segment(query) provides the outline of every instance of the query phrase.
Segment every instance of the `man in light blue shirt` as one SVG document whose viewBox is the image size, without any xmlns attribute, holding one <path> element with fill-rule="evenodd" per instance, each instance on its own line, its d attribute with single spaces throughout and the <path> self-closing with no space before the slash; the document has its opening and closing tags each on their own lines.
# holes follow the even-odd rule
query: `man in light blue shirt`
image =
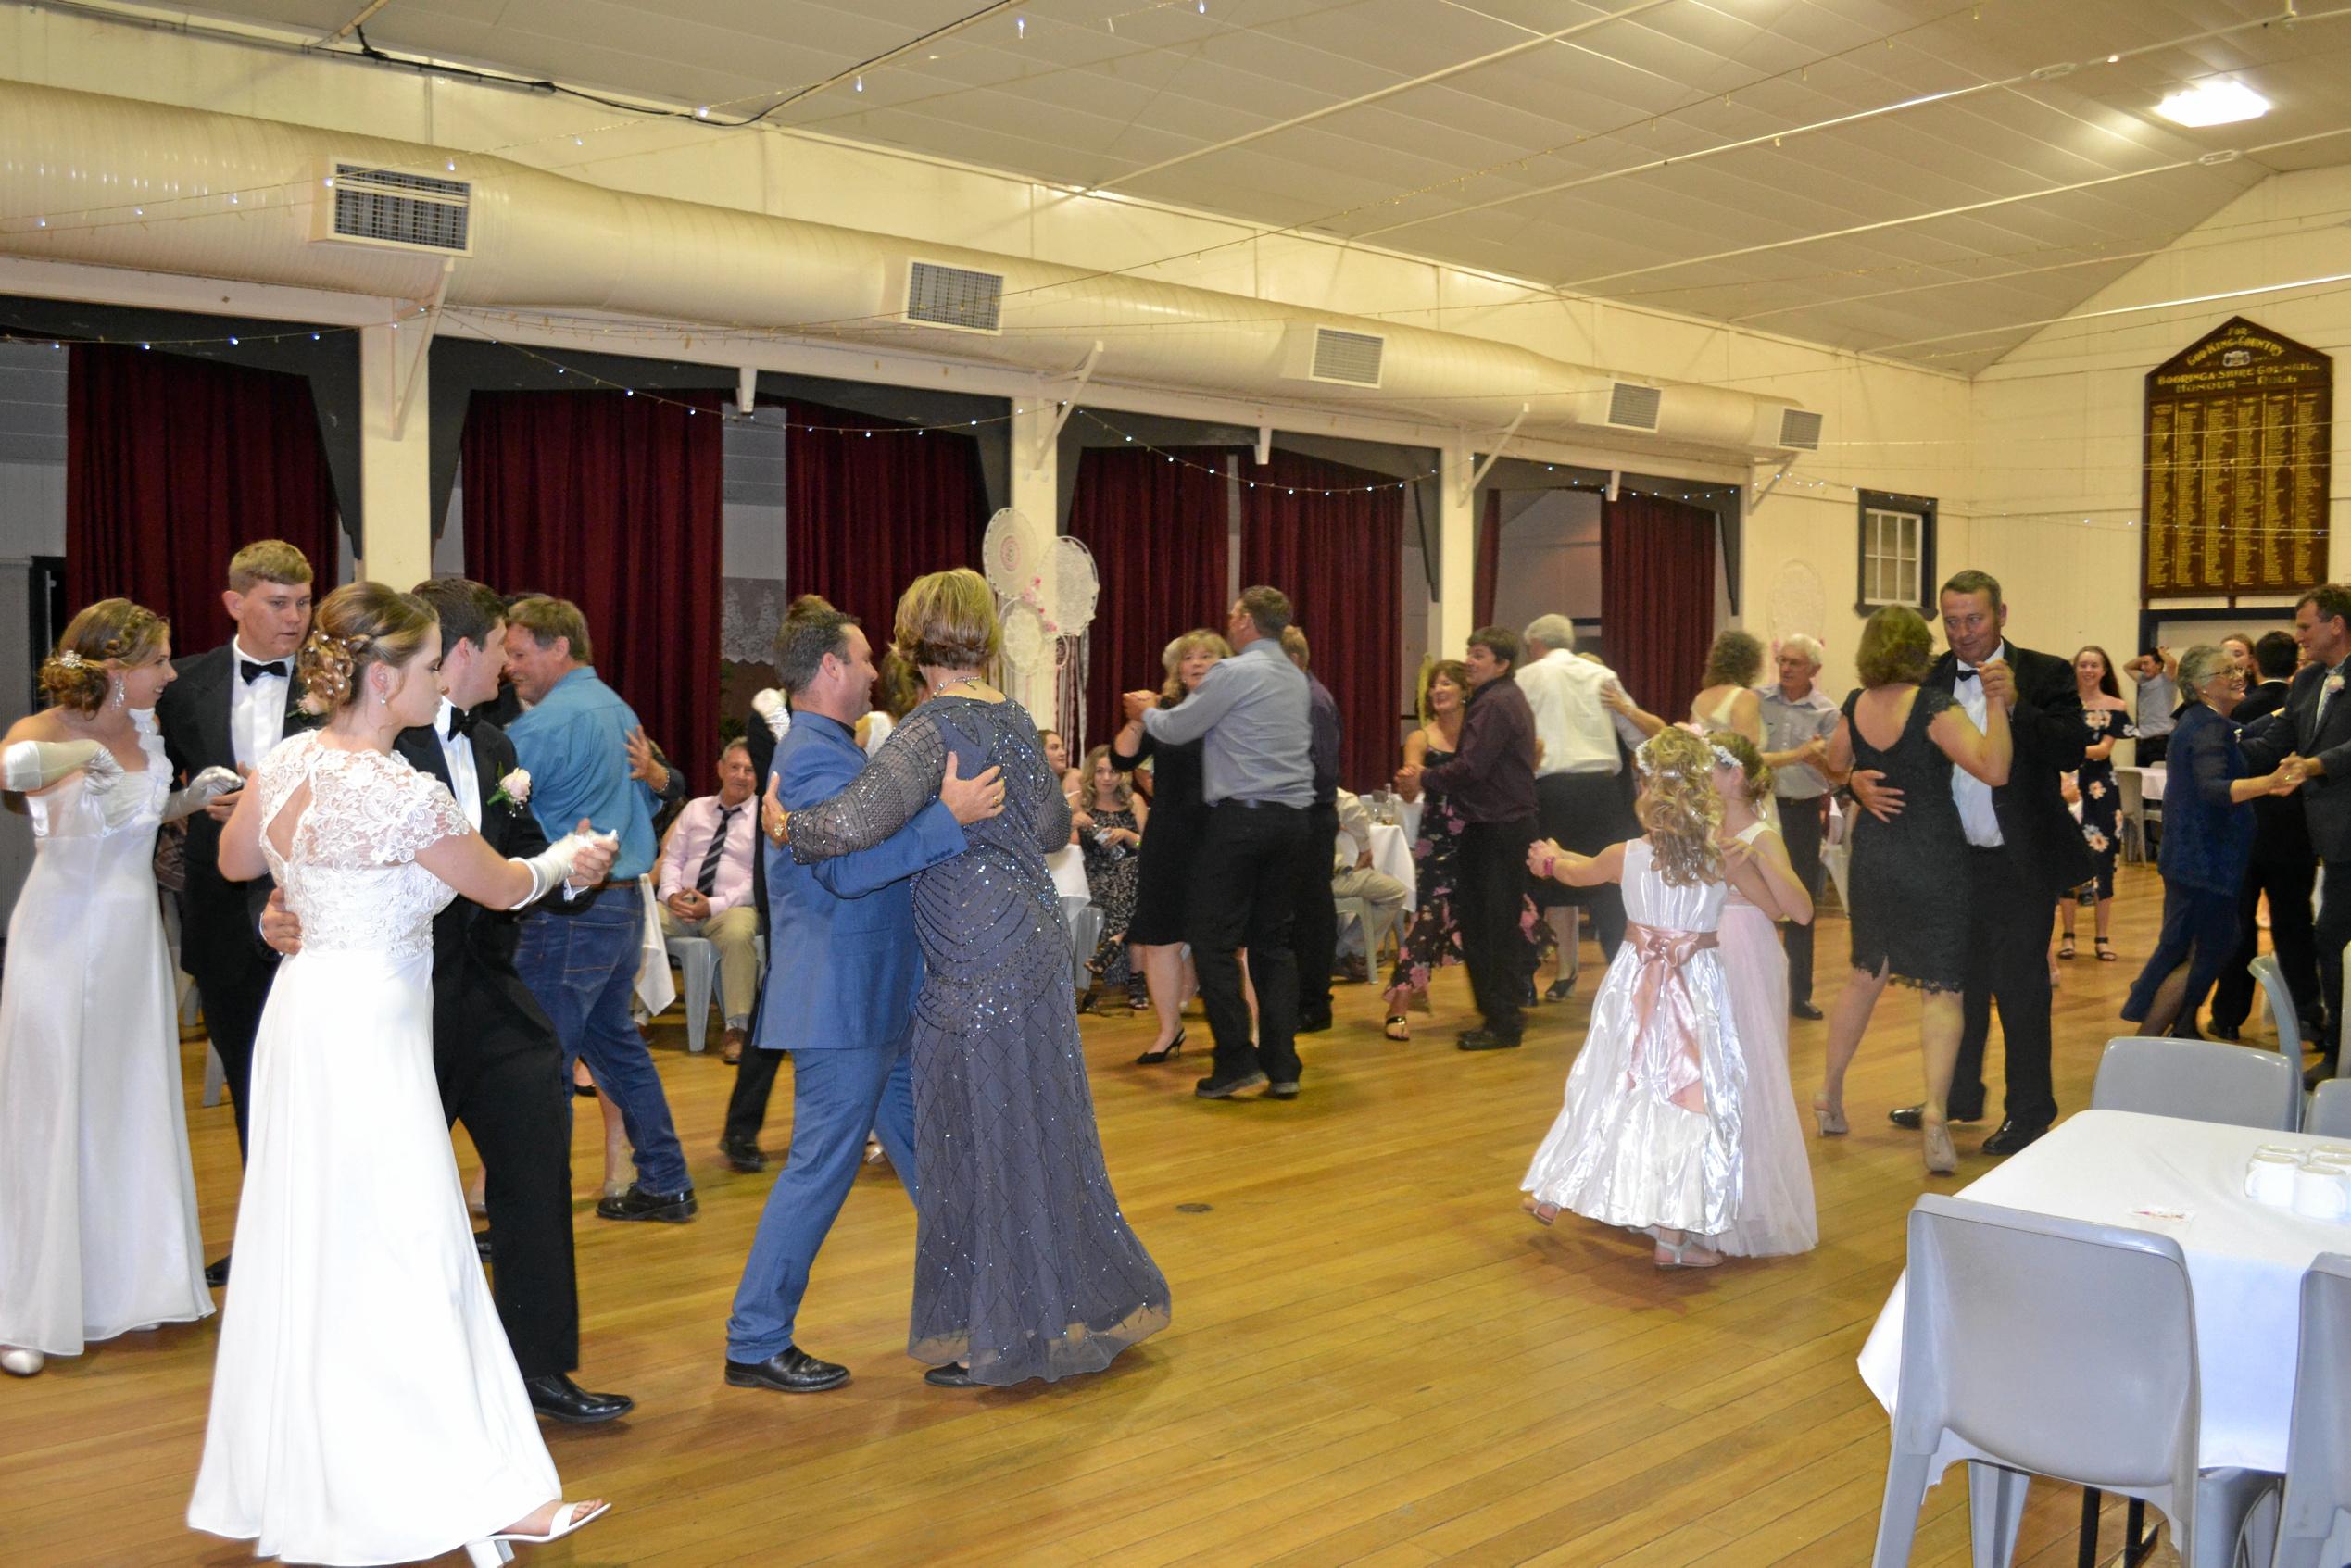
<svg viewBox="0 0 2351 1568">
<path fill-rule="evenodd" d="M 1160 746 L 1202 741 L 1203 791 L 1210 820 L 1194 862 L 1188 924 L 1201 997 L 1215 1040 L 1213 1073 L 1195 1085 L 1200 1098 L 1224 1098 L 1264 1084 L 1270 1098 L 1295 1098 L 1301 1069 L 1295 1047 L 1299 990 L 1292 909 L 1314 789 L 1307 679 L 1282 650 L 1279 638 L 1291 621 L 1290 601 L 1277 589 L 1254 585 L 1235 601 L 1228 618 L 1228 638 L 1238 653 L 1213 665 L 1187 699 L 1173 709 L 1160 709 L 1156 692 L 1125 693 L 1125 709 Z M 1250 1014 L 1241 990 L 1238 950 L 1246 946 L 1259 1007 L 1256 1043 L 1251 1045 Z"/>
<path fill-rule="evenodd" d="M 608 1220 L 685 1223 L 697 1212 L 697 1199 L 661 1083 L 631 1012 L 631 999 L 641 954 L 643 899 L 635 880 L 653 866 L 652 791 L 632 776 L 627 744 L 641 727 L 634 710 L 597 676 L 587 626 L 578 607 L 564 599 L 540 597 L 519 600 L 508 612 L 507 656 L 517 693 L 531 708 L 507 728 L 529 781 L 527 803 L 543 827 L 554 822 L 559 835 L 585 819 L 597 831 L 617 834 L 620 847 L 607 883 L 572 901 L 544 903 L 523 920 L 515 962 L 525 983 L 553 1022 L 564 1052 L 567 1081 L 572 1058 L 585 1056 L 599 1089 L 618 1105 L 637 1160 L 638 1178 L 624 1194 L 602 1198 L 596 1211 Z"/>
</svg>

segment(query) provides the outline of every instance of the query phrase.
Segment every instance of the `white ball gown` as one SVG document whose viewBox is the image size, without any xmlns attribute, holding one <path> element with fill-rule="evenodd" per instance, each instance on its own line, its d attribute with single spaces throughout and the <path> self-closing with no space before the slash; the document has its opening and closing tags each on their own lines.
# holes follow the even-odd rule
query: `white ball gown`
<svg viewBox="0 0 2351 1568">
<path fill-rule="evenodd" d="M 0 985 L 0 1343 L 67 1357 L 128 1330 L 209 1316 L 184 1112 L 176 1005 L 151 860 L 172 775 L 151 712 L 132 713 L 147 768 L 99 782 L 79 772 L 46 794 L 28 797 L 37 856 L 9 922 L 6 982 Z"/>
<path fill-rule="evenodd" d="M 1622 882 L 1628 929 L 1593 1002 L 1587 1036 L 1566 1081 L 1565 1106 L 1536 1153 L 1521 1186 L 1536 1202 L 1628 1229 L 1672 1229 L 1709 1238 L 1729 1231 L 1741 1206 L 1745 1070 L 1716 942 L 1726 884 L 1669 885 L 1653 866 L 1652 847 L 1644 837 L 1625 846 Z"/>
<path fill-rule="evenodd" d="M 471 831 L 446 788 L 394 756 L 333 749 L 307 734 L 273 749 L 257 775 L 264 852 L 303 929 L 303 950 L 281 964 L 257 1034 L 250 1144 L 203 1459 L 188 1519 L 195 1529 L 256 1542 L 258 1553 L 305 1564 L 379 1564 L 429 1559 L 503 1528 L 560 1494 L 559 1482 L 478 1261 L 432 1063 L 431 922 L 454 892 L 413 860 L 432 842 Z M 300 810 L 283 856 L 271 840 L 270 824 L 289 804 Z"/>
<path fill-rule="evenodd" d="M 1741 1200 L 1729 1231 L 1715 1240 L 1719 1251 L 1741 1256 L 1788 1255 L 1811 1250 L 1818 1242 L 1818 1228 L 1809 1160 L 1788 1065 L 1788 968 L 1785 951 L 1773 920 L 1732 887 L 1727 893 L 1719 925 L 1719 952 L 1745 1070 Z M 1760 820 L 1737 836 L 1751 846 L 1776 828 Z"/>
</svg>

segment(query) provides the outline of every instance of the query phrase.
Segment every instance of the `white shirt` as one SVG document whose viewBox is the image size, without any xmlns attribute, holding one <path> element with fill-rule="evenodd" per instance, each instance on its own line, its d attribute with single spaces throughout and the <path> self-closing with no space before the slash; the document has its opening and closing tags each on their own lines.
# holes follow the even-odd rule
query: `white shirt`
<svg viewBox="0 0 2351 1568">
<path fill-rule="evenodd" d="M 1992 786 L 1955 764 L 1952 773 L 1952 792 L 1968 844 L 1975 847 L 1997 848 L 2005 843 L 1994 809 Z M 1988 707 L 1980 678 L 1954 680 L 1954 696 L 1980 731 L 1986 729 Z M 2009 656 L 2004 639 L 1993 657 L 2004 661 Z M 1961 659 L 1957 663 L 1958 671 L 1970 671 L 1977 667 Z"/>
<path fill-rule="evenodd" d="M 1617 678 L 1604 666 L 1565 650 L 1553 650 L 1515 669 L 1516 684 L 1531 709 L 1541 755 L 1536 770 L 1538 778 L 1562 774 L 1614 775 L 1620 763 L 1612 712 L 1602 700 L 1602 692 Z"/>
<path fill-rule="evenodd" d="M 456 800 L 471 824 L 480 831 L 482 805 L 477 765 L 469 734 L 449 734 L 449 722 L 455 710 L 452 702 L 444 696 L 434 721 L 434 729 Z"/>
<path fill-rule="evenodd" d="M 248 682 L 243 678 L 242 662 L 271 662 L 254 659 L 233 638 L 231 649 L 231 740 L 235 761 L 243 768 L 255 770 L 283 737 L 290 687 L 289 675 L 262 673 Z M 274 660 L 291 669 L 292 659 Z"/>
</svg>

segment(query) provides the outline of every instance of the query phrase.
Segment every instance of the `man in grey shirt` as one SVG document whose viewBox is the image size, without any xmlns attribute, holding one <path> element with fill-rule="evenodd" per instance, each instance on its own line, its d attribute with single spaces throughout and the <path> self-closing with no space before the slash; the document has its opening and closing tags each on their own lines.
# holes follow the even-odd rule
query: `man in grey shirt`
<svg viewBox="0 0 2351 1568">
<path fill-rule="evenodd" d="M 1772 771 L 1783 841 L 1795 873 L 1815 899 L 1820 896 L 1820 855 L 1828 790 L 1827 739 L 1838 724 L 1842 710 L 1817 684 L 1824 653 L 1818 641 L 1800 632 L 1781 640 L 1777 653 L 1778 683 L 1758 689 L 1766 734 L 1764 760 Z M 1814 966 L 1813 926 L 1791 922 L 1782 925 L 1789 972 L 1789 1006 L 1792 1018 L 1817 1022 L 1823 1014 L 1812 1002 Z"/>
<path fill-rule="evenodd" d="M 2160 765 L 2165 761 L 2181 698 L 2176 682 L 2178 660 L 2169 650 L 2156 646 L 2126 662 L 2124 670 L 2135 684 L 2136 713 L 2135 763 L 2142 767 Z"/>
<path fill-rule="evenodd" d="M 1292 619 L 1289 601 L 1278 589 L 1253 585 L 1234 603 L 1228 618 L 1228 640 L 1239 652 L 1215 664 L 1183 704 L 1163 709 L 1154 692 L 1125 693 L 1125 709 L 1161 746 L 1201 740 L 1208 823 L 1193 862 L 1188 926 L 1201 997 L 1215 1044 L 1212 1074 L 1195 1085 L 1200 1098 L 1224 1098 L 1264 1084 L 1271 1098 L 1295 1098 L 1301 1072 L 1295 1045 L 1299 985 L 1292 935 L 1292 905 L 1314 792 L 1307 678 L 1283 652 L 1278 638 Z M 1246 946 L 1258 1003 L 1257 1042 L 1251 1044 L 1251 1018 L 1241 988 L 1238 950 Z"/>
</svg>

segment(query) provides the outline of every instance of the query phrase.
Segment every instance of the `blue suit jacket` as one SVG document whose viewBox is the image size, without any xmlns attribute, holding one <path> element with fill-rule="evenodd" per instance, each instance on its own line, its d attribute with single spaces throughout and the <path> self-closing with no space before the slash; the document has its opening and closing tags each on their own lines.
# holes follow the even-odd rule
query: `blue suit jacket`
<svg viewBox="0 0 2351 1568">
<path fill-rule="evenodd" d="M 936 799 L 890 838 L 869 848 L 808 866 L 770 843 L 763 847 L 770 916 L 769 967 L 755 1047 L 770 1050 L 895 1049 L 905 1036 L 924 970 L 911 909 L 911 875 L 963 852 L 966 840 L 950 812 Z M 823 715 L 795 711 L 790 731 L 776 748 L 773 771 L 784 807 L 798 810 L 823 803 L 853 781 L 868 760 L 849 728 Z"/>
</svg>

